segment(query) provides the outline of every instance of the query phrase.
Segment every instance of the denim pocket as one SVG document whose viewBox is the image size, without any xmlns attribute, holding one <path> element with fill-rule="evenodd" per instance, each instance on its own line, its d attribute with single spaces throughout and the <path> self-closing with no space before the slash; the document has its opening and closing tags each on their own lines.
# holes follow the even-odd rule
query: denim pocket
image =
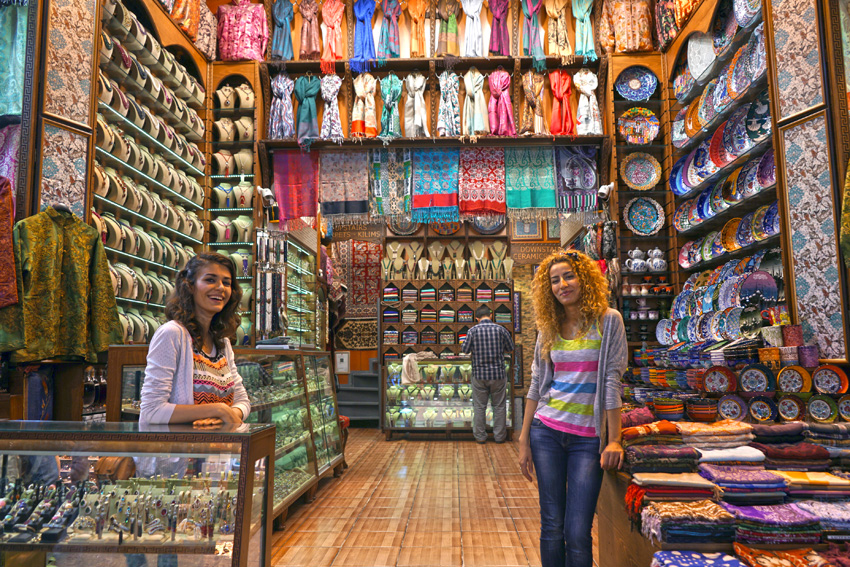
<svg viewBox="0 0 850 567">
<path fill-rule="evenodd" d="M 541 420 L 534 418 L 531 425 L 533 427 L 545 427 Z"/>
</svg>

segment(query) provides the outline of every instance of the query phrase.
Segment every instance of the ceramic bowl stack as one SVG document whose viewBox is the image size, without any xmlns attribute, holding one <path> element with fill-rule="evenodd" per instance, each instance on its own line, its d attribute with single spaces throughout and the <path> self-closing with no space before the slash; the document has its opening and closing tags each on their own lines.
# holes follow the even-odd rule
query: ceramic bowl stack
<svg viewBox="0 0 850 567">
<path fill-rule="evenodd" d="M 662 420 L 677 421 L 683 419 L 685 415 L 685 405 L 683 401 L 679 399 L 659 397 L 653 399 L 652 403 L 653 407 L 653 411 L 657 419 Z"/>
<path fill-rule="evenodd" d="M 692 421 L 703 422 L 712 422 L 716 420 L 717 416 L 717 410 L 718 400 L 709 398 L 697 398 L 688 400 L 686 409 L 687 415 Z"/>
</svg>

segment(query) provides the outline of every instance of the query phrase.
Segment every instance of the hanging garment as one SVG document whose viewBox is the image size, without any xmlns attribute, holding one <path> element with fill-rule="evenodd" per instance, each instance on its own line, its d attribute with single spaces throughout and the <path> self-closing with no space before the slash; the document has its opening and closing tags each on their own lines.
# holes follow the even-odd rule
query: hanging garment
<svg viewBox="0 0 850 567">
<path fill-rule="evenodd" d="M 216 59 L 217 51 L 217 43 L 216 39 L 218 22 L 210 10 L 205 2 L 200 2 L 200 19 L 197 37 L 194 43 L 197 48 L 206 56 L 208 60 L 213 61 Z"/>
<path fill-rule="evenodd" d="M 321 82 L 318 77 L 306 76 L 300 76 L 295 82 L 294 92 L 296 99 L 299 103 L 296 120 L 296 134 L 299 145 L 309 145 L 310 141 L 319 138 L 319 132 L 317 118 L 316 97 L 319 93 L 321 86 Z"/>
<path fill-rule="evenodd" d="M 380 31 L 379 44 L 377 50 L 377 56 L 380 65 L 383 65 L 387 59 L 400 57 L 400 45 L 398 20 L 402 10 L 399 0 L 382 0 L 381 4 L 383 13 L 383 17 Z"/>
<path fill-rule="evenodd" d="M 279 220 L 284 221 L 306 217 L 316 217 L 319 174 L 318 169 L 319 152 L 306 152 L 299 150 L 278 150 L 273 153 L 273 176 L 275 193 L 279 209 Z"/>
<path fill-rule="evenodd" d="M 465 28 L 464 49 L 464 57 L 481 57 L 485 56 L 483 44 L 482 27 L 480 13 L 482 8 L 483 0 L 462 0 L 462 4 L 463 10 L 466 16 Z"/>
<path fill-rule="evenodd" d="M 321 69 L 323 73 L 328 74 L 334 73 L 335 67 L 335 61 L 341 60 L 343 56 L 342 41 L 342 21 L 345 11 L 345 6 L 341 0 L 327 0 L 322 7 L 321 13 L 327 32 L 325 49 L 321 59 Z"/>
<path fill-rule="evenodd" d="M 411 213 L 411 220 L 424 223 L 437 222 L 459 222 L 458 198 L 457 194 L 459 154 L 458 148 L 415 148 L 413 152 L 413 191 Z"/>
<path fill-rule="evenodd" d="M 200 4 L 201 0 L 176 0 L 173 3 L 170 13 L 172 20 L 194 41 L 197 37 L 200 21 Z"/>
<path fill-rule="evenodd" d="M 340 144 L 344 139 L 339 112 L 338 94 L 342 83 L 342 79 L 336 75 L 324 75 L 321 80 L 321 95 L 324 102 L 324 110 L 321 131 L 321 139 L 326 140 L 330 140 Z"/>
<path fill-rule="evenodd" d="M 438 76 L 440 87 L 440 98 L 438 114 L 437 129 L 438 133 L 442 136 L 461 136 L 459 93 L 459 77 L 456 73 L 446 70 Z"/>
<path fill-rule="evenodd" d="M 545 81 L 544 75 L 533 71 L 529 71 L 522 77 L 522 84 L 525 97 L 522 118 L 522 125 L 520 131 L 520 135 L 543 134 L 549 133 L 545 123 L 543 108 L 543 99 L 542 92 Z"/>
<path fill-rule="evenodd" d="M 840 221 L 840 235 L 839 246 L 843 254 L 846 266 L 850 269 L 850 164 L 848 164 L 847 172 L 845 176 L 841 216 Z"/>
<path fill-rule="evenodd" d="M 502 215 L 506 214 L 505 172 L 504 149 L 497 147 L 464 147 L 460 149 L 458 189 L 460 214 L 469 217 L 484 215 Z"/>
<path fill-rule="evenodd" d="M 540 36 L 539 13 L 543 0 L 520 0 L 523 14 L 523 55 L 533 57 L 533 67 L 539 71 L 544 71 L 546 66 L 545 61 L 545 56 L 542 45 L 542 39 Z"/>
<path fill-rule="evenodd" d="M 7 178 L 11 182 L 12 191 L 13 209 L 15 206 L 20 154 L 21 124 L 14 124 L 0 129 L 0 176 Z"/>
<path fill-rule="evenodd" d="M 14 189 L 7 177 L 0 177 L 0 309 L 18 302 L 17 284 L 15 268 L 15 262 L 13 242 L 14 212 L 14 206 L 12 197 Z"/>
<path fill-rule="evenodd" d="M 319 60 L 321 51 L 321 39 L 318 16 L 319 14 L 319 7 L 316 0 L 301 0 L 299 8 L 302 17 L 301 34 L 301 42 L 299 56 L 299 60 Z"/>
<path fill-rule="evenodd" d="M 405 217 L 410 213 L 412 188 L 412 158 L 410 149 L 391 149 L 383 148 L 369 151 L 370 177 L 370 213 L 374 216 Z"/>
<path fill-rule="evenodd" d="M 366 137 L 373 138 L 377 136 L 377 122 L 375 102 L 376 79 L 369 73 L 362 73 L 353 80 L 355 95 L 355 100 L 352 114 L 351 131 L 350 135 L 353 137 Z"/>
<path fill-rule="evenodd" d="M 491 96 L 488 107 L 489 123 L 489 130 L 493 135 L 508 136 L 516 136 L 516 131 L 510 95 L 511 77 L 504 69 L 499 68 L 490 75 L 489 82 Z"/>
<path fill-rule="evenodd" d="M 561 65 L 567 65 L 573 53 L 569 38 L 568 27 L 570 16 L 567 8 L 568 0 L 545 0 L 545 8 L 548 20 L 549 46 L 549 56 L 561 57 Z"/>
<path fill-rule="evenodd" d="M 424 0 L 408 0 L 407 9 L 410 20 L 410 43 L 411 57 L 427 57 L 426 44 L 425 16 L 428 3 Z"/>
<path fill-rule="evenodd" d="M 570 136 L 575 135 L 575 125 L 573 120 L 570 101 L 571 97 L 571 92 L 572 78 L 568 71 L 564 69 L 560 69 L 551 72 L 549 75 L 550 81 L 550 86 L 553 98 L 553 102 L 550 131 L 554 135 L 566 135 Z"/>
<path fill-rule="evenodd" d="M 408 137 L 430 137 L 427 124 L 428 122 L 428 114 L 424 96 L 424 91 L 427 84 L 427 78 L 419 72 L 415 72 L 408 75 L 404 80 L 404 84 L 407 95 L 405 103 L 405 135 Z"/>
<path fill-rule="evenodd" d="M 331 218 L 334 225 L 367 221 L 369 194 L 369 163 L 367 150 L 350 150 L 344 151 L 330 150 L 320 152 L 320 198 L 322 215 Z"/>
<path fill-rule="evenodd" d="M 485 77 L 473 66 L 464 76 L 464 83 L 466 94 L 463 113 L 463 123 L 462 134 L 466 136 L 476 136 L 480 134 L 486 134 L 490 133 L 490 129 L 487 119 L 487 107 L 483 90 Z"/>
<path fill-rule="evenodd" d="M 294 16 L 293 6 L 291 0 L 277 0 L 272 8 L 273 31 L 271 53 L 270 58 L 273 60 L 290 60 L 294 58 L 291 33 L 291 23 Z"/>
<path fill-rule="evenodd" d="M 657 36 L 659 40 L 659 49 L 665 51 L 678 34 L 679 28 L 676 22 L 674 0 L 657 0 L 655 7 L 655 21 Z"/>
<path fill-rule="evenodd" d="M 525 147 L 505 147 L 506 192 L 509 217 L 516 220 L 535 220 L 543 218 L 552 218 L 557 216 L 553 156 L 552 147 Z"/>
<path fill-rule="evenodd" d="M 577 146 L 573 147 L 555 147 L 555 171 L 559 214 L 563 214 L 596 210 L 598 184 L 597 161 L 596 149 L 588 146 Z"/>
<path fill-rule="evenodd" d="M 26 51 L 28 8 L 24 6 L 0 6 L 0 52 L 4 53 L 0 61 L 0 83 L 3 87 L 0 91 L 0 115 L 20 115 L 22 111 L 22 103 L 23 99 Z"/>
<path fill-rule="evenodd" d="M 457 38 L 458 29 L 457 18 L 461 11 L 461 7 L 458 0 L 439 0 L 437 6 L 437 13 L 439 20 L 439 38 L 436 53 L 437 56 L 453 55 L 456 56 L 459 54 Z"/>
<path fill-rule="evenodd" d="M 44 211 L 19 221 L 11 232 L 14 257 L 14 273 L 19 301 L 0 310 L 0 352 L 12 352 L 11 361 L 20 362 L 54 359 L 97 361 L 97 353 L 108 351 L 109 344 L 122 343 L 122 334 L 107 260 L 101 237 L 98 231 L 70 213 L 59 212 L 48 206 Z"/>
<path fill-rule="evenodd" d="M 648 0 L 605 0 L 603 6 L 598 28 L 599 42 L 606 53 L 618 53 L 648 51 L 653 50 L 651 25 L 652 21 L 650 4 Z"/>
<path fill-rule="evenodd" d="M 251 3 L 247 0 L 233 0 L 231 4 L 221 5 L 218 10 L 219 27 L 218 32 L 218 39 L 220 59 L 224 61 L 257 60 L 263 62 L 268 40 L 268 30 L 265 10 L 262 4 Z"/>
<path fill-rule="evenodd" d="M 268 128 L 268 135 L 270 139 L 282 139 L 294 137 L 295 133 L 292 100 L 292 96 L 294 88 L 294 83 L 288 75 L 282 72 L 277 75 L 271 80 L 270 85 L 273 97 L 270 106 Z"/>
<path fill-rule="evenodd" d="M 601 118 L 595 91 L 598 85 L 598 80 L 596 75 L 587 68 L 583 68 L 576 73 L 573 77 L 573 82 L 580 93 L 579 102 L 577 112 L 577 124 L 576 131 L 577 135 L 602 135 L 602 125 Z"/>
<path fill-rule="evenodd" d="M 595 61 L 597 57 L 594 44 L 592 22 L 591 24 L 590 17 L 593 5 L 593 0 L 572 0 L 572 12 L 575 20 L 576 46 L 575 52 L 577 56 L 589 61 Z"/>
<path fill-rule="evenodd" d="M 387 139 L 402 137 L 400 121 L 399 104 L 402 93 L 402 85 L 401 81 L 394 73 L 390 73 L 388 76 L 380 80 L 381 93 L 381 97 L 383 101 L 383 107 L 381 117 L 381 127 L 380 138 Z"/>
<path fill-rule="evenodd" d="M 359 73 L 368 71 L 373 64 L 372 62 L 375 58 L 375 50 L 372 32 L 372 17 L 374 13 L 375 3 L 373 0 L 357 0 L 353 8 L 354 14 L 356 21 L 354 40 L 354 55 L 350 60 L 350 67 L 352 71 Z"/>
<path fill-rule="evenodd" d="M 507 26 L 507 20 L 509 16 L 510 8 L 510 0 L 490 0 L 489 4 L 489 8 L 493 16 L 490 39 L 489 51 L 495 55 L 510 56 L 510 44 Z"/>
</svg>

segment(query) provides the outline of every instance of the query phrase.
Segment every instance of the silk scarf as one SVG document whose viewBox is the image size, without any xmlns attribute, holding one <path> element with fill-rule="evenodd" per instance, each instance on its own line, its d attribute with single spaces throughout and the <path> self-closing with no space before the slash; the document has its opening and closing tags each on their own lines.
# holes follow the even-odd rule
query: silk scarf
<svg viewBox="0 0 850 567">
<path fill-rule="evenodd" d="M 17 275 L 13 243 L 14 205 L 12 197 L 14 190 L 9 179 L 5 177 L 0 177 L 0 221 L 2 225 L 0 229 L 0 308 L 18 303 Z"/>
<path fill-rule="evenodd" d="M 543 0 L 520 0 L 523 13 L 523 33 L 524 41 L 523 52 L 525 56 L 531 56 L 533 59 L 533 67 L 539 71 L 544 71 L 546 66 L 540 33 L 539 18 L 538 16 Z"/>
<path fill-rule="evenodd" d="M 504 136 L 515 136 L 516 132 L 511 100 L 510 98 L 511 76 L 504 69 L 496 69 L 489 77 L 490 92 L 491 96 L 488 105 L 489 129 L 492 134 Z"/>
<path fill-rule="evenodd" d="M 593 37 L 593 29 L 590 20 L 590 16 L 593 5 L 593 0 L 572 0 L 572 12 L 576 23 L 576 27 L 575 31 L 576 35 L 576 55 L 584 58 L 585 61 L 595 61 L 597 58 Z"/>
<path fill-rule="evenodd" d="M 568 0 L 545 0 L 545 8 L 548 20 L 549 42 L 549 56 L 561 57 L 561 64 L 565 65 L 569 64 L 573 51 L 570 43 L 568 31 L 568 25 L 569 17 L 567 9 Z"/>
<path fill-rule="evenodd" d="M 553 156 L 552 147 L 532 147 L 505 147 L 506 192 L 509 217 L 514 220 L 536 220 L 557 217 Z"/>
<path fill-rule="evenodd" d="M 449 137 L 460 136 L 461 132 L 459 100 L 459 77 L 456 73 L 446 70 L 438 76 L 440 87 L 440 96 L 437 126 L 437 130 L 440 135 Z"/>
<path fill-rule="evenodd" d="M 464 77 L 464 81 L 466 96 L 464 101 L 463 118 L 464 118 L 462 132 L 464 136 L 476 136 L 480 134 L 486 134 L 491 131 L 487 122 L 487 106 L 483 91 L 484 81 L 484 77 L 475 67 L 471 67 Z"/>
<path fill-rule="evenodd" d="M 291 60 L 294 56 L 293 51 L 291 33 L 291 24 L 294 14 L 293 6 L 290 0 L 277 0 L 272 9 L 272 15 L 274 27 L 273 32 L 271 52 L 270 56 L 272 60 Z"/>
<path fill-rule="evenodd" d="M 299 145 L 309 145 L 312 140 L 319 138 L 319 132 L 317 119 L 316 96 L 320 93 L 321 83 L 317 77 L 300 76 L 295 82 L 294 93 L 299 104 L 296 119 L 296 134 Z"/>
<path fill-rule="evenodd" d="M 463 10 L 466 16 L 465 28 L 464 49 L 464 57 L 484 57 L 482 29 L 480 14 L 484 0 L 462 0 L 462 4 Z"/>
<path fill-rule="evenodd" d="M 509 14 L 510 6 L 509 0 L 490 0 L 489 8 L 493 16 L 489 47 L 489 51 L 495 55 L 510 56 L 510 44 L 507 26 L 507 19 Z"/>
<path fill-rule="evenodd" d="M 343 80 L 338 75 L 324 75 L 321 80 L 321 95 L 324 102 L 324 110 L 321 131 L 321 139 L 341 143 L 344 139 L 339 112 L 338 94 Z"/>
<path fill-rule="evenodd" d="M 376 79 L 369 73 L 362 73 L 353 80 L 355 95 L 355 100 L 352 113 L 351 134 L 352 137 L 366 137 L 373 138 L 377 136 L 377 128 L 375 102 Z"/>
<path fill-rule="evenodd" d="M 316 60 L 320 58 L 321 48 L 321 40 L 318 17 L 319 7 L 315 0 L 302 0 L 299 7 L 302 18 L 301 35 L 301 44 L 300 48 L 299 59 L 304 60 Z"/>
<path fill-rule="evenodd" d="M 375 58 L 375 49 L 372 31 L 372 18 L 374 13 L 375 5 L 374 0 L 357 0 L 353 8 L 354 14 L 356 21 L 354 40 L 354 55 L 350 60 L 350 67 L 352 71 L 359 73 L 368 71 L 372 67 L 372 62 Z"/>
<path fill-rule="evenodd" d="M 295 134 L 293 112 L 292 97 L 294 86 L 294 82 L 286 73 L 282 72 L 277 75 L 271 80 L 270 85 L 273 97 L 270 106 L 268 126 L 268 134 L 270 139 L 277 139 L 292 138 Z"/>
<path fill-rule="evenodd" d="M 407 95 L 405 103 L 405 135 L 408 137 L 430 137 L 427 125 L 428 119 L 428 115 L 424 97 L 424 92 L 426 85 L 426 77 L 420 73 L 415 72 L 408 75 L 404 80 L 404 84 Z"/>
<path fill-rule="evenodd" d="M 459 222 L 458 196 L 457 192 L 458 180 L 459 148 L 415 148 L 413 152 L 413 181 L 411 219 L 415 222 L 429 223 L 434 222 Z"/>
<path fill-rule="evenodd" d="M 399 110 L 399 103 L 402 93 L 402 85 L 401 81 L 394 73 L 390 73 L 388 76 L 380 80 L 381 96 L 383 103 L 381 118 L 381 127 L 380 138 L 387 140 L 402 137 Z"/>
<path fill-rule="evenodd" d="M 597 202 L 598 175 L 596 164 L 596 149 L 589 146 L 577 146 L 573 147 L 555 147 L 555 167 L 558 203 L 559 213 L 563 214 L 596 210 Z"/>
<path fill-rule="evenodd" d="M 326 43 L 324 53 L 322 54 L 320 67 L 323 73 L 328 74 L 334 73 L 335 69 L 335 61 L 342 59 L 342 32 L 341 25 L 344 12 L 345 6 L 341 0 L 326 0 L 321 10 L 322 18 L 327 30 Z"/>
<path fill-rule="evenodd" d="M 439 20 L 439 39 L 436 54 L 439 56 L 452 55 L 457 56 L 459 52 L 458 49 L 457 36 L 458 30 L 457 17 L 461 10 L 460 3 L 456 0 L 439 0 L 437 7 L 437 11 Z"/>
<path fill-rule="evenodd" d="M 545 123 L 543 108 L 543 101 L 542 92 L 545 81 L 543 74 L 533 71 L 529 71 L 522 77 L 522 84 L 525 97 L 525 102 L 523 110 L 522 123 L 520 131 L 520 135 L 543 134 L 549 133 Z"/>
<path fill-rule="evenodd" d="M 568 71 L 564 69 L 559 69 L 551 72 L 549 76 L 553 102 L 550 130 L 552 135 L 560 135 L 575 136 L 575 126 L 570 105 L 572 78 Z"/>
<path fill-rule="evenodd" d="M 357 222 L 367 220 L 369 205 L 369 162 L 367 150 L 331 150 L 320 152 L 320 198 L 322 215 L 330 217 L 335 225 Z"/>
<path fill-rule="evenodd" d="M 381 4 L 383 13 L 377 56 L 380 65 L 384 65 L 387 59 L 400 57 L 400 49 L 398 20 L 402 10 L 399 0 L 382 0 Z"/>
<path fill-rule="evenodd" d="M 598 83 L 597 76 L 587 68 L 582 68 L 573 77 L 573 81 L 575 85 L 579 90 L 580 94 L 577 112 L 577 120 L 576 133 L 579 135 L 602 135 L 602 126 L 599 108 L 595 93 Z"/>
<path fill-rule="evenodd" d="M 427 5 L 425 0 L 409 0 L 407 4 L 408 13 L 411 21 L 410 24 L 410 43 L 411 57 L 426 57 L 427 55 L 425 44 L 425 16 Z"/>
<path fill-rule="evenodd" d="M 849 162 L 845 177 L 841 216 L 840 221 L 840 247 L 843 253 L 846 267 L 850 268 L 850 164 Z"/>
<path fill-rule="evenodd" d="M 306 217 L 315 217 L 317 212 L 318 178 L 318 168 L 319 152 L 304 152 L 300 150 L 283 150 L 274 152 L 273 157 L 274 170 L 273 175 L 275 192 L 279 209 L 279 219 L 284 221 Z"/>
<path fill-rule="evenodd" d="M 411 206 L 412 182 L 412 158 L 410 149 L 391 149 L 383 148 L 369 151 L 369 157 L 370 213 L 374 216 L 383 216 L 395 218 L 405 217 L 409 214 Z"/>
<path fill-rule="evenodd" d="M 467 148 L 460 148 L 458 188 L 460 214 L 468 218 L 473 216 L 490 215 L 504 215 L 506 211 L 505 178 L 505 159 L 504 148 L 496 147 L 481 147 Z"/>
</svg>

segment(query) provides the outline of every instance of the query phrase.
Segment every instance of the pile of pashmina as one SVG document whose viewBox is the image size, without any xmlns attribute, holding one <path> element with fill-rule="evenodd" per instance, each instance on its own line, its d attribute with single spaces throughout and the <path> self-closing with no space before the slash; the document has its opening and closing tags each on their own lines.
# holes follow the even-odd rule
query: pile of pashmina
<svg viewBox="0 0 850 567">
<path fill-rule="evenodd" d="M 783 424 L 753 424 L 752 427 L 755 437 L 754 441 L 765 444 L 796 443 L 804 440 L 803 433 L 806 427 L 806 423 L 797 421 Z"/>
<path fill-rule="evenodd" d="M 803 442 L 791 444 L 766 444 L 753 442 L 749 445 L 765 454 L 765 468 L 772 469 L 806 471 L 826 471 L 830 465 L 829 454 L 824 447 L 810 443 Z"/>
<path fill-rule="evenodd" d="M 692 502 L 650 502 L 641 512 L 641 531 L 644 536 L 652 541 L 674 543 L 728 542 L 734 540 L 736 529 L 735 516 L 709 499 Z"/>
<path fill-rule="evenodd" d="M 830 424 L 808 423 L 801 434 L 810 442 L 825 446 L 846 447 L 850 448 L 850 423 L 836 423 Z"/>
<path fill-rule="evenodd" d="M 850 543 L 839 544 L 829 543 L 829 549 L 818 553 L 835 567 L 850 567 Z"/>
<path fill-rule="evenodd" d="M 782 471 L 778 470 L 776 474 L 786 479 L 789 483 L 788 494 L 790 498 L 816 498 L 824 500 L 850 499 L 850 481 L 825 472 Z"/>
<path fill-rule="evenodd" d="M 758 506 L 739 506 L 724 502 L 720 505 L 731 514 L 735 515 L 736 523 L 735 540 L 742 543 L 771 544 L 792 543 L 796 544 L 819 543 L 821 535 L 821 527 L 817 517 L 801 509 L 795 504 L 782 504 Z"/>
<path fill-rule="evenodd" d="M 681 501 L 718 500 L 720 495 L 721 491 L 715 484 L 694 473 L 679 473 L 675 474 L 651 472 L 634 474 L 631 483 L 626 492 L 626 507 L 631 519 L 635 520 L 639 519 L 642 507 L 649 502 L 662 502 Z"/>
<path fill-rule="evenodd" d="M 670 445 L 637 445 L 626 448 L 625 453 L 626 462 L 624 468 L 631 473 L 644 472 L 659 472 L 672 473 L 695 472 L 699 455 L 697 450 L 690 447 Z"/>
<path fill-rule="evenodd" d="M 650 567 L 748 567 L 733 556 L 723 553 L 703 553 L 692 551 L 674 551 L 658 551 L 654 553 Z"/>
<path fill-rule="evenodd" d="M 682 436 L 683 442 L 687 445 L 701 449 L 726 449 L 746 445 L 752 441 L 754 437 L 751 425 L 735 420 L 724 420 L 712 423 L 680 422 L 676 424 L 679 432 Z"/>
<path fill-rule="evenodd" d="M 624 428 L 647 424 L 656 421 L 651 411 L 646 406 L 629 411 L 624 411 L 621 415 L 621 426 Z"/>
<path fill-rule="evenodd" d="M 742 559 L 747 565 L 755 567 L 835 567 L 817 552 L 810 548 L 806 548 L 783 550 L 767 550 L 751 548 L 736 542 L 734 548 L 736 555 Z"/>
<path fill-rule="evenodd" d="M 699 463 L 708 463 L 716 465 L 735 466 L 742 469 L 763 470 L 764 466 L 765 455 L 753 447 L 745 446 L 728 449 L 717 449 L 711 450 L 703 449 L 699 450 L 700 455 Z"/>
<path fill-rule="evenodd" d="M 627 448 L 634 445 L 669 445 L 682 444 L 682 439 L 675 424 L 666 420 L 652 422 L 648 424 L 625 428 L 622 431 L 623 447 Z"/>
<path fill-rule="evenodd" d="M 785 499 L 787 484 L 786 480 L 781 476 L 765 470 L 749 470 L 734 466 L 726 466 L 703 463 L 699 465 L 699 475 L 715 483 L 723 489 L 723 501 L 740 504 L 763 504 L 782 503 Z"/>
</svg>

